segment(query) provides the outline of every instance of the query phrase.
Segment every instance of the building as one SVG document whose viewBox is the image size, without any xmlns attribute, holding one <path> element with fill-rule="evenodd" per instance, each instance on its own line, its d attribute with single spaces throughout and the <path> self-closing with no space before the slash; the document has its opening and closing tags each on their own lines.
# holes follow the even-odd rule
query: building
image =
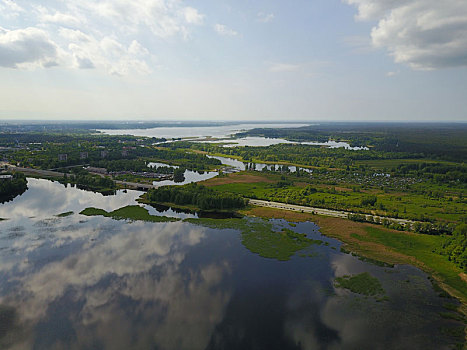
<svg viewBox="0 0 467 350">
<path fill-rule="evenodd" d="M 88 152 L 80 152 L 80 159 L 87 159 L 88 157 Z"/>
<path fill-rule="evenodd" d="M 58 160 L 61 161 L 67 161 L 67 156 L 68 158 L 67 154 L 58 154 Z"/>
<path fill-rule="evenodd" d="M 121 153 L 122 157 L 127 157 L 128 155 L 128 151 L 126 150 L 122 150 Z"/>
<path fill-rule="evenodd" d="M 5 175 L 0 175 L 0 181 L 11 181 L 13 177 L 12 175 L 7 174 Z"/>
<path fill-rule="evenodd" d="M 104 150 L 100 152 L 101 158 L 106 158 L 108 154 L 108 152 Z"/>
<path fill-rule="evenodd" d="M 89 166 L 85 168 L 88 172 L 102 174 L 107 174 L 107 169 L 105 168 L 91 167 Z"/>
</svg>

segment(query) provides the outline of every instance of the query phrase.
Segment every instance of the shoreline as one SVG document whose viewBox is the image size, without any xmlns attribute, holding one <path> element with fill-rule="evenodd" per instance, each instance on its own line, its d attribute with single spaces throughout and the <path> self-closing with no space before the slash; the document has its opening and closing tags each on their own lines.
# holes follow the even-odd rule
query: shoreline
<svg viewBox="0 0 467 350">
<path fill-rule="evenodd" d="M 368 233 L 368 229 L 375 229 L 383 232 L 387 234 L 400 235 L 392 237 L 431 238 L 437 238 L 433 236 L 397 231 L 372 224 L 355 222 L 347 219 L 296 212 L 272 208 L 258 207 L 241 211 L 243 215 L 266 218 L 284 219 L 293 222 L 299 222 L 310 221 L 316 223 L 320 228 L 320 232 L 324 235 L 339 240 L 348 252 L 353 253 L 359 256 L 383 262 L 389 264 L 408 264 L 417 267 L 433 278 L 440 287 L 452 297 L 460 301 L 459 311 L 467 316 L 467 293 L 452 285 L 452 276 L 446 276 L 442 271 L 438 271 L 422 260 L 426 260 L 410 254 L 407 252 L 402 252 L 389 245 L 386 245 L 379 241 L 372 239 Z M 435 258 L 439 261 L 445 261 L 463 284 L 467 290 L 467 283 L 464 272 L 442 256 L 428 251 L 428 258 Z"/>
</svg>

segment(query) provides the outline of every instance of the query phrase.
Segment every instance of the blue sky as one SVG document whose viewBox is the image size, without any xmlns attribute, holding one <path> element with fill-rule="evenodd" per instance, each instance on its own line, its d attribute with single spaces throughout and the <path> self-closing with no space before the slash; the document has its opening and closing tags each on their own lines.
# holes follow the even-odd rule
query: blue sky
<svg viewBox="0 0 467 350">
<path fill-rule="evenodd" d="M 467 3 L 463 0 L 365 0 L 223 1 L 136 0 L 26 1 L 0 0 L 0 119 L 58 119 L 243 120 L 416 121 L 467 121 Z"/>
</svg>

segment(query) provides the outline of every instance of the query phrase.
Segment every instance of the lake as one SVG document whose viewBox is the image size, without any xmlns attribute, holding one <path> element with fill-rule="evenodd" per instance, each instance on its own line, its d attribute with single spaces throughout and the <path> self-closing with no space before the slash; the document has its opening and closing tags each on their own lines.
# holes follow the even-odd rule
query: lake
<svg viewBox="0 0 467 350">
<path fill-rule="evenodd" d="M 279 144 L 301 144 L 319 146 L 323 146 L 331 148 L 344 148 L 352 150 L 368 150 L 368 147 L 353 147 L 346 142 L 337 142 L 332 140 L 325 142 L 292 142 L 284 139 L 259 137 L 248 137 L 231 139 L 231 136 L 237 133 L 250 130 L 256 128 L 296 128 L 311 125 L 301 123 L 279 124 L 242 124 L 242 123 L 217 126 L 184 127 L 182 123 L 177 127 L 163 127 L 143 129 L 103 129 L 97 131 L 110 135 L 127 135 L 174 139 L 182 138 L 200 142 L 224 144 L 224 147 L 249 146 L 260 146 L 264 147 Z M 203 140 L 208 137 L 219 139 L 220 140 Z"/>
<path fill-rule="evenodd" d="M 245 163 L 233 158 L 218 156 L 213 156 L 207 155 L 208 158 L 214 158 L 220 160 L 222 164 L 232 168 L 235 171 L 242 171 L 246 170 L 246 164 L 250 164 L 251 168 L 257 171 L 261 171 L 265 168 L 271 170 L 278 169 L 280 166 L 281 168 L 285 165 L 277 164 L 253 163 Z M 286 166 L 290 172 L 297 172 L 297 167 L 295 166 Z M 311 169 L 302 167 L 298 167 L 298 169 L 305 171 L 311 174 L 314 171 Z"/>
<path fill-rule="evenodd" d="M 241 138 L 210 141 L 212 140 L 204 140 L 199 142 L 206 143 L 214 143 L 219 144 L 224 146 L 222 147 L 265 147 L 273 145 L 282 144 L 297 144 L 319 146 L 324 146 L 330 148 L 343 148 L 351 150 L 369 150 L 369 147 L 352 147 L 349 143 L 340 141 L 340 142 L 330 140 L 325 142 L 294 142 L 279 138 L 251 137 L 245 137 Z"/>
<path fill-rule="evenodd" d="M 441 318 L 439 314 L 448 300 L 438 297 L 424 273 L 411 266 L 383 267 L 364 262 L 351 255 L 340 252 L 340 242 L 321 235 L 317 226 L 310 222 L 291 225 L 282 219 L 269 222 L 276 230 L 287 229 L 321 241 L 299 252 L 286 261 L 263 257 L 251 251 L 240 228 L 216 228 L 182 221 L 158 223 L 118 220 L 100 216 L 90 217 L 79 214 L 81 210 L 92 206 L 110 211 L 135 203 L 141 191 L 119 191 L 113 196 L 104 196 L 45 180 L 29 179 L 29 189 L 14 200 L 0 205 L 0 217 L 8 219 L 0 222 L 0 349 L 382 349 L 448 349 L 455 341 L 449 332 L 460 327 L 458 322 Z M 333 285 L 335 277 L 366 272 L 379 279 L 385 291 L 385 300 L 357 294 Z M 151 209 L 151 214 L 188 218 L 196 215 Z M 260 219 L 244 218 L 237 222 L 244 223 Z M 62 217 L 56 215 L 71 211 L 70 215 Z"/>
<path fill-rule="evenodd" d="M 190 183 L 203 181 L 215 177 L 220 173 L 213 171 L 204 171 L 200 172 L 198 171 L 194 171 L 186 169 L 184 175 L 185 180 L 180 182 L 176 182 L 172 180 L 153 181 L 154 185 L 162 186 L 171 185 L 184 185 Z M 155 162 L 149 162 L 147 167 L 165 167 L 178 168 L 178 166 L 170 165 L 165 163 Z"/>
<path fill-rule="evenodd" d="M 191 138 L 191 139 L 208 137 L 219 138 L 224 138 L 229 137 L 233 134 L 257 128 L 281 128 L 300 127 L 309 125 L 311 124 L 297 123 L 287 124 L 281 123 L 261 124 L 242 124 L 244 123 L 210 126 L 188 127 L 184 127 L 182 122 L 178 127 L 163 127 L 143 129 L 107 129 L 97 130 L 100 132 L 111 135 L 126 135 L 141 136 L 172 139 L 173 138 Z"/>
</svg>

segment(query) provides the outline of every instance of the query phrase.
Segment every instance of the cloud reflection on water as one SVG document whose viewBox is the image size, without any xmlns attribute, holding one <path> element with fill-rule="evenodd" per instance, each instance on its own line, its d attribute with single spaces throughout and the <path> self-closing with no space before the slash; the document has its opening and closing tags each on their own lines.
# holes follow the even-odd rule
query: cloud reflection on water
<svg viewBox="0 0 467 350">
<path fill-rule="evenodd" d="M 47 322 L 57 305 L 64 303 L 76 312 L 70 312 L 75 337 L 70 344 L 63 344 L 62 348 L 80 348 L 88 346 L 97 338 L 104 348 L 139 348 L 144 349 L 156 344 L 165 349 L 191 349 L 206 346 L 213 328 L 222 318 L 224 308 L 230 297 L 230 291 L 219 285 L 231 269 L 228 262 L 213 262 L 198 266 L 191 266 L 189 270 L 180 268 L 188 249 L 200 243 L 205 237 L 205 229 L 180 222 L 153 224 L 137 222 L 122 225 L 115 221 L 119 231 L 107 236 L 101 231 L 99 240 L 81 245 L 81 249 L 37 269 L 31 264 L 22 267 L 22 274 L 18 279 L 16 291 L 0 298 L 0 304 L 14 306 L 23 328 L 29 328 L 30 339 L 35 338 L 34 333 L 38 323 Z M 100 230 L 99 226 L 92 228 L 86 225 L 91 235 Z M 62 347 L 55 343 L 48 345 Z"/>
<path fill-rule="evenodd" d="M 286 262 L 260 258 L 241 245 L 238 233 L 233 230 L 214 230 L 182 222 L 160 223 L 118 221 L 104 217 L 85 217 L 75 213 L 88 206 L 102 207 L 109 211 L 133 203 L 138 194 L 131 192 L 124 196 L 105 197 L 42 180 L 34 180 L 26 194 L 0 207 L 0 213 L 24 213 L 0 224 L 0 349 L 78 349 L 87 348 L 110 349 L 209 349 L 266 346 L 270 349 L 312 349 L 369 348 L 394 349 L 403 344 L 409 348 L 441 348 L 450 341 L 439 335 L 439 326 L 454 322 L 440 319 L 441 304 L 423 273 L 412 267 L 398 267 L 388 272 L 383 268 L 360 261 L 355 257 L 332 250 L 333 246 L 315 245 L 309 251 L 311 258 L 295 257 Z M 379 304 L 372 298 L 352 295 L 349 291 L 332 287 L 334 277 L 367 271 L 379 278 L 390 300 Z M 297 230 L 311 234 L 319 239 L 315 224 L 303 223 L 296 226 Z M 50 193 L 61 196 L 60 200 L 39 200 Z M 58 218 L 53 215 L 71 210 L 75 211 L 74 215 Z M 275 225 L 289 225 L 277 219 Z M 436 340 L 429 337 L 437 333 Z"/>
</svg>

